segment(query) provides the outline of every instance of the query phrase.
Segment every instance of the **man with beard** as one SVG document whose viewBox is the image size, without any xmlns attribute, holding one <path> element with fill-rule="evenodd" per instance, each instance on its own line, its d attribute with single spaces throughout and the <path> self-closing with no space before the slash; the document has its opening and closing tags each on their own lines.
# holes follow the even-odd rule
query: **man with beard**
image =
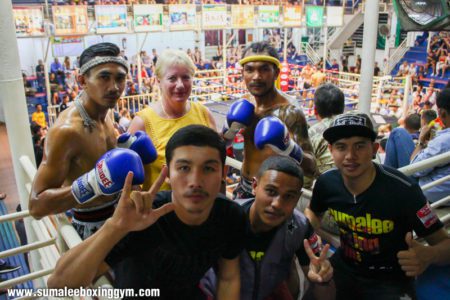
<svg viewBox="0 0 450 300">
<path fill-rule="evenodd" d="M 255 42 L 245 49 L 240 63 L 244 80 L 250 95 L 232 105 L 227 115 L 227 120 L 229 127 L 224 134 L 225 139 L 230 140 L 243 128 L 244 142 L 244 159 L 241 174 L 241 179 L 240 183 L 234 192 L 235 197 L 240 199 L 253 198 L 252 187 L 252 178 L 255 177 L 262 162 L 268 157 L 276 153 L 293 157 L 299 162 L 306 175 L 311 178 L 317 172 L 311 143 L 309 139 L 306 120 L 302 110 L 294 104 L 293 100 L 276 88 L 281 66 L 277 52 L 268 42 Z M 309 187 L 310 180 L 305 180 L 305 186 Z"/>
</svg>

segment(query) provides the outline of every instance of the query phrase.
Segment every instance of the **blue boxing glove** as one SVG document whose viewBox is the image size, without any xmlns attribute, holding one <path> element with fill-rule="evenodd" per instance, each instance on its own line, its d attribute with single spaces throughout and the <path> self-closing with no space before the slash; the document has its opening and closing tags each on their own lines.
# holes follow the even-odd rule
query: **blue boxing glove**
<svg viewBox="0 0 450 300">
<path fill-rule="evenodd" d="M 95 167 L 89 172 L 84 174 L 72 183 L 72 193 L 78 203 L 83 204 L 91 201 L 101 195 L 112 195 L 120 192 L 123 188 L 127 174 L 130 170 L 134 173 L 133 180 L 134 185 L 142 184 L 144 181 L 144 169 L 141 159 L 137 153 L 128 149 L 115 148 L 105 153 L 96 163 Z"/>
<path fill-rule="evenodd" d="M 255 106 L 246 99 L 242 99 L 235 102 L 231 105 L 229 110 L 227 114 L 227 121 L 228 127 L 224 131 L 224 135 L 223 135 L 226 140 L 233 140 L 236 134 L 243 128 L 249 126 L 254 116 Z"/>
<path fill-rule="evenodd" d="M 157 152 L 151 140 L 148 136 L 144 131 L 138 131 L 133 135 L 127 132 L 119 136 L 118 141 L 118 147 L 123 148 L 127 148 L 134 151 L 139 154 L 142 160 L 143 164 L 148 164 L 156 160 L 157 156 Z"/>
<path fill-rule="evenodd" d="M 271 116 L 263 118 L 259 121 L 255 129 L 254 138 L 254 142 L 257 148 L 260 149 L 264 148 L 267 145 L 277 153 L 281 155 L 289 156 L 296 159 L 300 164 L 303 158 L 303 152 L 301 148 L 290 138 L 289 131 L 285 125 L 280 119 L 276 117 Z"/>
</svg>

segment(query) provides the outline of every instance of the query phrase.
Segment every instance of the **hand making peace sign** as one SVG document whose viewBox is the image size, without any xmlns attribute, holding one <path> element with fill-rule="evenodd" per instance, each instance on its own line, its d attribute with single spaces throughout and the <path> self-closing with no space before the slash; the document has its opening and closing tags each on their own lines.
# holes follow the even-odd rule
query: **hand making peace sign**
<svg viewBox="0 0 450 300">
<path fill-rule="evenodd" d="M 310 245 L 307 239 L 304 239 L 304 247 L 307 254 L 310 260 L 309 270 L 307 275 L 310 281 L 319 283 L 323 283 L 327 282 L 331 280 L 333 275 L 333 269 L 326 255 L 331 245 L 326 244 L 321 251 L 319 257 L 316 256 L 312 250 Z"/>
</svg>

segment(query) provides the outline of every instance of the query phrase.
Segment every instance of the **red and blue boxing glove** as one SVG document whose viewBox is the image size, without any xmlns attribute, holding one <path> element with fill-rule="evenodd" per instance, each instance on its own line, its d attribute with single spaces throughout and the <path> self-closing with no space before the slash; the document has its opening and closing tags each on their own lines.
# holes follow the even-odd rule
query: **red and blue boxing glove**
<svg viewBox="0 0 450 300">
<path fill-rule="evenodd" d="M 128 149 L 116 148 L 105 153 L 96 163 L 95 168 L 80 177 L 72 183 L 72 193 L 79 204 L 84 204 L 93 200 L 100 195 L 112 195 L 120 192 L 123 188 L 127 174 L 130 170 L 134 173 L 133 180 L 133 185 L 143 184 L 145 175 L 144 168 L 140 156 L 135 152 Z"/>
<path fill-rule="evenodd" d="M 227 121 L 228 127 L 224 131 L 223 137 L 227 140 L 233 140 L 235 136 L 240 130 L 249 126 L 254 116 L 255 106 L 246 99 L 241 99 L 231 104 L 230 108 L 227 114 Z"/>
<path fill-rule="evenodd" d="M 118 147 L 122 148 L 126 148 L 135 151 L 141 157 L 143 164 L 147 164 L 151 163 L 156 160 L 157 156 L 157 152 L 151 140 L 148 136 L 144 131 L 137 131 L 134 135 L 127 132 L 119 136 L 118 141 Z"/>
<path fill-rule="evenodd" d="M 277 153 L 281 155 L 289 156 L 296 159 L 300 164 L 303 158 L 303 152 L 300 146 L 297 145 L 290 137 L 289 132 L 287 128 L 283 122 L 278 118 L 273 116 L 269 116 L 264 118 L 259 121 L 255 129 L 254 140 L 255 146 L 259 149 L 263 149 L 267 145 Z"/>
</svg>

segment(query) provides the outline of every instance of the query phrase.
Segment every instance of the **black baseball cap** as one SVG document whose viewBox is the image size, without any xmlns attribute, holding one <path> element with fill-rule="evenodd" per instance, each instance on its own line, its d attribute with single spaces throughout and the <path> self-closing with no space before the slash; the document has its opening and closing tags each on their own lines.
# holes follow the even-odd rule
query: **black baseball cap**
<svg viewBox="0 0 450 300">
<path fill-rule="evenodd" d="M 374 142 L 378 134 L 374 130 L 373 124 L 370 118 L 367 114 L 352 112 L 338 115 L 328 129 L 325 130 L 323 134 L 324 139 L 328 141 L 329 144 L 332 144 L 338 140 L 344 138 L 348 138 L 356 136 L 365 137 L 369 138 Z"/>
</svg>

